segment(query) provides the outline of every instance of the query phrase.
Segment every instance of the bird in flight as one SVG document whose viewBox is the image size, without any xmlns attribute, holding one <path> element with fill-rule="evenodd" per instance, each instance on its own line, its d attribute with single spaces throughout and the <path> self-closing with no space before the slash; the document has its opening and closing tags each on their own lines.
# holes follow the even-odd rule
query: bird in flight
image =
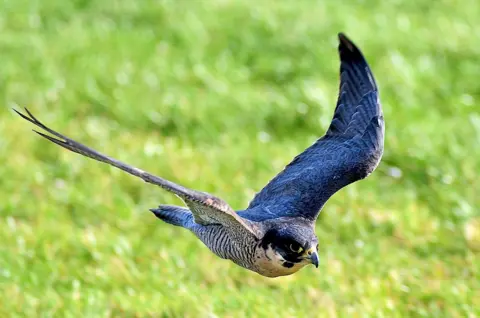
<svg viewBox="0 0 480 318">
<path fill-rule="evenodd" d="M 320 211 L 328 199 L 340 189 L 356 181 L 366 178 L 377 167 L 383 154 L 384 136 L 384 123 L 377 85 L 371 70 L 361 52 L 344 34 L 340 32 L 338 49 L 340 58 L 340 84 L 338 100 L 332 121 L 325 135 L 296 157 L 254 197 L 246 209 L 235 211 L 223 200 L 210 194 L 187 188 L 105 155 L 65 136 L 44 125 L 25 108 L 25 114 L 15 110 L 21 117 L 39 127 L 44 132 L 36 131 L 39 135 L 58 145 L 71 151 L 118 168 L 147 182 L 158 186 L 180 197 L 187 207 L 164 205 L 151 209 L 155 216 L 167 223 L 190 230 L 217 256 L 232 261 L 238 265 L 267 277 L 275 277 L 293 274 L 308 264 L 319 265 L 318 240 L 315 234 L 315 222 Z"/>
</svg>

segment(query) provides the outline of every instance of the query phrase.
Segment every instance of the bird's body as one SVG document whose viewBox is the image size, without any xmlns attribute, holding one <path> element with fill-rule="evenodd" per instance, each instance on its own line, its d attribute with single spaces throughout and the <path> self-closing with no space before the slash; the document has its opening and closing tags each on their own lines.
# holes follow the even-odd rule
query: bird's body
<svg viewBox="0 0 480 318">
<path fill-rule="evenodd" d="M 164 206 L 151 210 L 160 218 L 170 224 L 183 227 L 191 231 L 214 253 L 218 256 L 224 259 L 229 259 L 238 265 L 256 272 L 264 276 L 271 277 L 290 275 L 311 262 L 306 260 L 298 263 L 291 263 L 291 266 L 285 266 L 285 260 L 280 256 L 275 254 L 271 247 L 263 248 L 260 241 L 252 235 L 242 235 L 239 237 L 237 231 L 230 231 L 224 226 L 217 224 L 213 224 L 201 225 L 195 222 L 193 216 L 188 209 L 175 206 Z M 272 222 L 265 222 L 262 226 L 274 228 L 278 228 L 280 223 L 287 229 L 289 226 L 289 222 L 294 222 L 298 226 L 298 219 L 284 218 L 284 220 Z M 312 225 L 307 222 L 301 224 L 300 231 Z"/>
<path fill-rule="evenodd" d="M 339 97 L 332 122 L 326 134 L 292 161 L 258 193 L 245 210 L 235 211 L 224 201 L 210 194 L 189 189 L 104 155 L 73 140 L 43 125 L 27 109 L 27 115 L 17 113 L 55 137 L 38 132 L 43 137 L 69 150 L 116 167 L 175 194 L 183 200 L 188 208 L 162 205 L 151 210 L 157 217 L 170 224 L 188 229 L 196 235 L 213 253 L 222 258 L 231 260 L 238 265 L 268 277 L 286 276 L 296 272 L 307 264 L 318 265 L 318 242 L 314 229 L 316 219 L 325 202 L 336 192 L 351 183 L 366 177 L 377 167 L 383 152 L 384 128 L 383 117 L 378 96 L 378 89 L 369 67 L 360 51 L 345 35 L 339 34 L 340 43 L 339 48 L 341 63 L 340 73 L 341 79 Z"/>
</svg>

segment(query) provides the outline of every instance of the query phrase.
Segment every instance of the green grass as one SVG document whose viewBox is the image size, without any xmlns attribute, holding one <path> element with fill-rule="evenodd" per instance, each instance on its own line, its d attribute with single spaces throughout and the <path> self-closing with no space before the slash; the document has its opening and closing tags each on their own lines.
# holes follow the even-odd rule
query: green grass
<svg viewBox="0 0 480 318">
<path fill-rule="evenodd" d="M 389 317 L 396 316 L 475 317 L 480 315 L 480 64 L 480 2 L 476 1 L 300 1 L 242 1 L 238 0 L 178 1 L 5 0 L 0 5 L 0 99 L 3 104 L 0 122 L 0 316 L 117 317 Z M 181 184 L 218 195 L 237 208 L 245 207 L 256 191 L 326 130 L 334 109 L 338 87 L 337 32 L 344 31 L 363 49 L 380 85 L 386 123 L 385 156 L 380 166 L 369 178 L 343 189 L 328 202 L 317 223 L 321 262 L 318 271 L 311 265 L 291 277 L 266 279 L 213 255 L 190 232 L 159 222 L 147 209 L 162 203 L 180 203 L 175 197 L 132 177 L 47 143 L 30 132 L 31 125 L 14 115 L 9 108 L 28 106 L 44 123 L 103 152 Z"/>
</svg>

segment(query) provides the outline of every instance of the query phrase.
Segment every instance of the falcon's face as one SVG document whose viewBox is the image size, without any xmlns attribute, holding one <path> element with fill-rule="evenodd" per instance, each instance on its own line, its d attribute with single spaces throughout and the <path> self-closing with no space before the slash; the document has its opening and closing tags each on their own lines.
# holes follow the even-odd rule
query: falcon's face
<svg viewBox="0 0 480 318">
<path fill-rule="evenodd" d="M 291 228 L 287 228 L 282 230 L 272 230 L 267 233 L 263 239 L 261 245 L 265 251 L 266 255 L 273 259 L 272 261 L 277 262 L 286 268 L 298 267 L 296 265 L 300 265 L 299 267 L 302 267 L 308 264 L 312 264 L 318 267 L 318 241 L 315 235 L 304 228 L 300 231 Z"/>
</svg>

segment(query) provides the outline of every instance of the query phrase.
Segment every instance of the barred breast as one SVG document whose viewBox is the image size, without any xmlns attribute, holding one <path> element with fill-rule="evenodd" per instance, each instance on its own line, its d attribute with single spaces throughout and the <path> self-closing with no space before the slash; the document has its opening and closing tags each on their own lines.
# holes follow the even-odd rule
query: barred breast
<svg viewBox="0 0 480 318">
<path fill-rule="evenodd" d="M 214 225 L 200 226 L 191 229 L 196 235 L 213 253 L 222 258 L 231 260 L 238 265 L 248 269 L 253 269 L 254 265 L 254 259 L 257 242 L 250 236 L 243 236 L 240 234 L 227 229 L 221 225 L 213 224 Z"/>
</svg>

